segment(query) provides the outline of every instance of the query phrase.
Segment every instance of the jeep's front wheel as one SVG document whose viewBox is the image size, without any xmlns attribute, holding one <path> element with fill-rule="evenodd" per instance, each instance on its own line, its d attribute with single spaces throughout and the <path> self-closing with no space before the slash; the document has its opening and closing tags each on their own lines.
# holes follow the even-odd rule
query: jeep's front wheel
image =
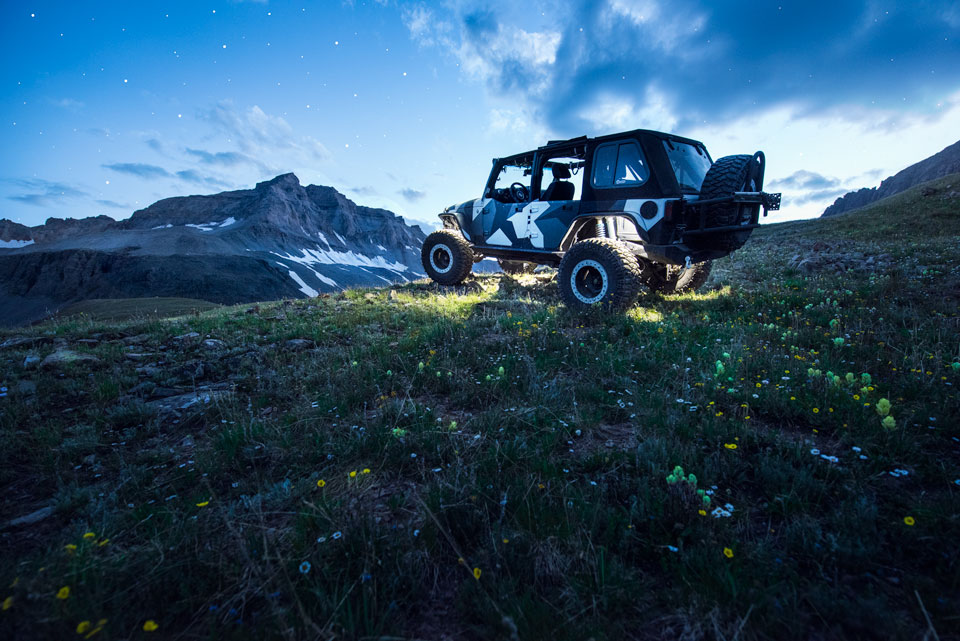
<svg viewBox="0 0 960 641">
<path fill-rule="evenodd" d="M 421 251 L 421 261 L 428 276 L 439 284 L 446 285 L 455 285 L 461 283 L 471 272 L 474 257 L 470 244 L 461 234 L 448 230 L 440 230 L 430 234 L 423 243 Z"/>
<path fill-rule="evenodd" d="M 623 243 L 610 239 L 592 238 L 575 243 L 566 253 L 559 266 L 559 288 L 562 300 L 569 308 L 581 311 L 600 308 L 616 310 L 625 310 L 634 304 L 639 293 L 641 282 L 640 269 L 636 258 Z"/>
</svg>

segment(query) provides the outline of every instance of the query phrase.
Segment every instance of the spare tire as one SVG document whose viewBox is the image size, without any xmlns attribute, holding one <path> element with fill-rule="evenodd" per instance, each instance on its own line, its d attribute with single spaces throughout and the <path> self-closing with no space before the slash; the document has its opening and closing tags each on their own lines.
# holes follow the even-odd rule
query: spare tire
<svg viewBox="0 0 960 641">
<path fill-rule="evenodd" d="M 748 191 L 761 191 L 763 186 L 764 156 L 760 151 L 753 155 L 733 155 L 720 158 L 709 169 L 702 184 L 700 192 L 700 200 L 732 196 L 735 192 Z M 730 202 L 706 206 L 704 214 L 706 228 L 749 224 L 759 204 L 744 205 Z M 752 228 L 748 230 L 692 236 L 688 244 L 694 249 L 733 251 L 742 247 L 752 233 Z"/>
</svg>

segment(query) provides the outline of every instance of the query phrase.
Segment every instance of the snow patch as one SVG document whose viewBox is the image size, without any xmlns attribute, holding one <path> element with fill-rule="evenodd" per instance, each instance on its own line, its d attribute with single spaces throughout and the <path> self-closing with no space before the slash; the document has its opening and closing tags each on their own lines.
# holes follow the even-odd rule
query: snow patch
<svg viewBox="0 0 960 641">
<path fill-rule="evenodd" d="M 386 248 L 379 244 L 377 244 L 376 247 L 378 247 L 381 251 L 385 252 L 389 251 Z"/>
<path fill-rule="evenodd" d="M 328 248 L 330 248 L 330 244 L 323 233 L 321 232 L 317 232 L 318 237 L 326 244 Z"/>
<path fill-rule="evenodd" d="M 319 292 L 308 285 L 293 271 L 289 269 L 288 273 L 291 278 L 298 284 L 301 291 L 306 295 L 310 297 L 315 297 L 319 295 Z"/>
<path fill-rule="evenodd" d="M 35 243 L 32 239 L 30 240 L 8 240 L 4 241 L 0 240 L 0 248 L 21 248 Z"/>
<path fill-rule="evenodd" d="M 173 227 L 173 225 L 169 223 L 165 225 L 161 225 L 153 227 L 152 230 L 163 229 L 169 228 Z"/>
<path fill-rule="evenodd" d="M 184 226 L 195 228 L 205 232 L 212 231 L 217 228 L 225 227 L 236 223 L 236 218 L 230 217 L 223 221 L 198 224 L 187 224 Z"/>
<path fill-rule="evenodd" d="M 334 235 L 345 245 L 347 245 L 347 243 L 343 237 L 341 236 L 336 232 L 334 232 Z"/>
<path fill-rule="evenodd" d="M 301 249 L 302 256 L 295 256 L 291 254 L 282 254 L 275 252 L 270 252 L 284 259 L 305 265 L 322 264 L 378 268 L 399 271 L 407 271 L 407 266 L 399 262 L 391 262 L 380 256 L 372 257 L 356 253 L 352 251 L 343 252 L 332 250 L 310 249 Z"/>
</svg>

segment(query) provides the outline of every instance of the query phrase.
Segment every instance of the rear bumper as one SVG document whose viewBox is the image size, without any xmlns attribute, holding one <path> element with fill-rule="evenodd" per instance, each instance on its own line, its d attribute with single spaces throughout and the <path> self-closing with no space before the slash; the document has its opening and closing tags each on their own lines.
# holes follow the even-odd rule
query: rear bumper
<svg viewBox="0 0 960 641">
<path fill-rule="evenodd" d="M 682 199 L 679 201 L 681 212 L 679 218 L 687 224 L 682 229 L 678 228 L 681 238 L 742 231 L 748 231 L 759 227 L 759 220 L 761 208 L 765 217 L 769 211 L 779 210 L 781 201 L 781 193 L 751 192 L 737 192 L 729 196 L 702 200 L 691 201 Z M 751 217 L 740 224 L 717 227 L 709 227 L 706 223 L 707 205 L 733 203 L 741 207 L 751 207 Z"/>
</svg>

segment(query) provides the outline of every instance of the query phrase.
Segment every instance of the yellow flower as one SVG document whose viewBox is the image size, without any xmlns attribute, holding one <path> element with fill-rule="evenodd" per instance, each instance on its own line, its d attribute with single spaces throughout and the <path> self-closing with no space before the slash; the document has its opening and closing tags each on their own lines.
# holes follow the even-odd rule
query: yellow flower
<svg viewBox="0 0 960 641">
<path fill-rule="evenodd" d="M 322 488 L 326 485 L 326 481 L 323 479 L 321 479 L 317 481 L 317 487 Z"/>
<path fill-rule="evenodd" d="M 94 532 L 86 532 L 83 536 L 82 538 L 86 540 L 91 540 L 95 538 L 96 536 Z"/>
<path fill-rule="evenodd" d="M 903 520 L 906 525 L 911 526 L 915 525 L 915 521 L 914 517 L 910 516 L 906 516 Z"/>
<path fill-rule="evenodd" d="M 104 547 L 105 546 L 109 543 L 110 540 L 109 537 L 98 542 L 98 546 L 100 547 Z"/>
<path fill-rule="evenodd" d="M 734 554 L 734 553 L 731 548 L 727 547 L 726 546 L 723 550 L 723 554 L 728 558 L 733 558 Z"/>
<path fill-rule="evenodd" d="M 698 514 L 702 516 L 706 516 L 707 514 L 705 510 L 701 509 L 699 511 L 698 509 Z"/>
<path fill-rule="evenodd" d="M 75 544 L 68 544 L 64 546 L 64 548 L 67 552 L 71 554 L 74 553 L 77 549 L 77 545 Z"/>
<path fill-rule="evenodd" d="M 725 443 L 724 447 L 730 450 L 734 450 L 738 448 L 737 444 L 733 443 Z"/>
<path fill-rule="evenodd" d="M 814 407 L 812 411 L 813 411 L 814 414 L 818 414 L 820 410 L 816 407 Z"/>
<path fill-rule="evenodd" d="M 144 632 L 152 632 L 158 630 L 159 626 L 153 619 L 145 621 L 142 628 Z"/>
<path fill-rule="evenodd" d="M 860 400 L 860 395 L 856 394 L 853 396 L 854 400 Z"/>
<path fill-rule="evenodd" d="M 476 567 L 473 570 L 473 575 L 476 580 L 480 580 L 479 579 L 481 575 L 481 571 L 480 568 Z"/>
<path fill-rule="evenodd" d="M 503 538 L 502 541 L 505 544 L 509 543 L 509 539 L 507 538 Z"/>
<path fill-rule="evenodd" d="M 197 507 L 204 507 L 208 505 L 209 505 L 209 500 L 208 500 L 196 504 Z"/>
<path fill-rule="evenodd" d="M 56 594 L 56 598 L 62 600 L 69 598 L 70 590 L 69 586 L 62 586 Z"/>
<path fill-rule="evenodd" d="M 349 476 L 350 478 L 354 478 L 357 476 L 357 472 L 356 470 L 349 472 Z"/>
<path fill-rule="evenodd" d="M 79 623 L 76 627 L 76 634 L 83 634 L 87 632 L 91 627 L 91 622 L 88 620 L 84 620 Z"/>
<path fill-rule="evenodd" d="M 12 607 L 14 600 L 13 596 L 9 596 L 4 599 L 0 608 L 3 611 L 7 611 Z"/>
<path fill-rule="evenodd" d="M 368 468 L 364 468 L 362 471 L 362 474 L 368 474 L 372 471 Z"/>
<path fill-rule="evenodd" d="M 87 632 L 84 638 L 89 639 L 97 634 L 103 629 L 103 626 L 107 623 L 107 619 L 99 619 L 96 626 L 88 632 Z"/>
</svg>

